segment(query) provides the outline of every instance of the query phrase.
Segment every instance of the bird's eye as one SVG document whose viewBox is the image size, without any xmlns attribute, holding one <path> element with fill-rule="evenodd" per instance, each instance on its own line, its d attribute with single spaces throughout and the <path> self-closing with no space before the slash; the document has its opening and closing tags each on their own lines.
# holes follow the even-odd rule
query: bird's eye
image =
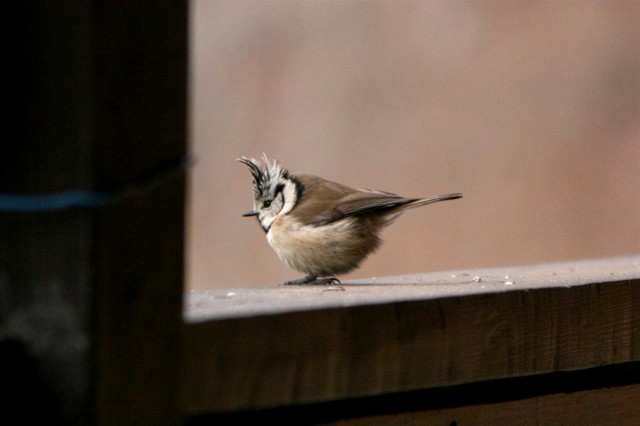
<svg viewBox="0 0 640 426">
<path fill-rule="evenodd" d="M 267 208 L 271 205 L 272 201 L 273 200 L 265 200 L 263 204 L 264 209 L 265 208 Z"/>
</svg>

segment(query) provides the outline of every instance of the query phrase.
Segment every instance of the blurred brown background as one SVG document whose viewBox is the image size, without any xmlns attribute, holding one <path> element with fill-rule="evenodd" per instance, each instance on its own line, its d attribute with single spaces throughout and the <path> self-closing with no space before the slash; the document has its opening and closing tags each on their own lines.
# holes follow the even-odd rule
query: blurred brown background
<svg viewBox="0 0 640 426">
<path fill-rule="evenodd" d="M 460 191 L 465 198 L 410 211 L 383 233 L 384 245 L 357 270 L 342 279 L 634 254 L 640 253 L 640 1 L 561 1 L 557 2 L 459 1 L 200 1 L 191 4 L 191 144 L 196 161 L 191 174 L 188 250 L 188 289 L 269 285 L 303 275 L 286 268 L 271 249 L 255 219 L 239 216 L 251 207 L 251 176 L 235 158 L 265 154 L 278 160 L 288 169 L 316 174 L 352 186 L 385 190 L 412 197 Z"/>
</svg>

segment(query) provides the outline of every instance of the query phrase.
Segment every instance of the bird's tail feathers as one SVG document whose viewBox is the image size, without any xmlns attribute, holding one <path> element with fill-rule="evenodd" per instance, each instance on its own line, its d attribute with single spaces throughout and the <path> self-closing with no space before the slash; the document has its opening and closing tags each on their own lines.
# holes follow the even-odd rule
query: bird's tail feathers
<svg viewBox="0 0 640 426">
<path fill-rule="evenodd" d="M 462 193 L 453 193 L 447 194 L 439 195 L 427 198 L 419 199 L 408 203 L 402 206 L 402 211 L 407 210 L 413 208 L 418 207 L 437 202 L 456 199 L 462 198 Z"/>
</svg>

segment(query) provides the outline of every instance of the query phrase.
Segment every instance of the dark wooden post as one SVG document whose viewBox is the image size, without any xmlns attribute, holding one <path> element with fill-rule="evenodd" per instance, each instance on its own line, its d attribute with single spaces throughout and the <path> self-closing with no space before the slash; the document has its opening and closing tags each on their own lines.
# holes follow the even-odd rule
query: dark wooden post
<svg viewBox="0 0 640 426">
<path fill-rule="evenodd" d="M 7 406 L 19 412 L 22 420 L 46 418 L 50 423 L 165 424 L 179 418 L 174 392 L 178 378 L 177 343 L 181 322 L 184 186 L 183 173 L 172 174 L 186 150 L 187 5 L 186 1 L 128 2 L 67 1 L 63 7 L 47 1 L 11 2 L 4 19 L 18 31 L 9 51 L 10 84 L 8 134 L 0 153 L 0 191 L 4 194 L 49 194 L 72 189 L 113 193 L 137 184 L 124 198 L 113 198 L 107 205 L 34 212 L 0 212 L 0 340 L 3 373 L 14 380 L 3 381 L 12 396 Z M 31 409 L 22 411 L 21 402 L 26 402 Z"/>
</svg>

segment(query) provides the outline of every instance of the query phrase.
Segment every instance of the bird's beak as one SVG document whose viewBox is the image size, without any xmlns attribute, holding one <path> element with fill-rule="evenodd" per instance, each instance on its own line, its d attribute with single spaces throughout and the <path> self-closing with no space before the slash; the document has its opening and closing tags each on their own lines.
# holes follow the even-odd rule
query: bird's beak
<svg viewBox="0 0 640 426">
<path fill-rule="evenodd" d="M 259 213 L 253 210 L 250 210 L 242 214 L 243 217 L 246 217 L 257 216 Z"/>
</svg>

